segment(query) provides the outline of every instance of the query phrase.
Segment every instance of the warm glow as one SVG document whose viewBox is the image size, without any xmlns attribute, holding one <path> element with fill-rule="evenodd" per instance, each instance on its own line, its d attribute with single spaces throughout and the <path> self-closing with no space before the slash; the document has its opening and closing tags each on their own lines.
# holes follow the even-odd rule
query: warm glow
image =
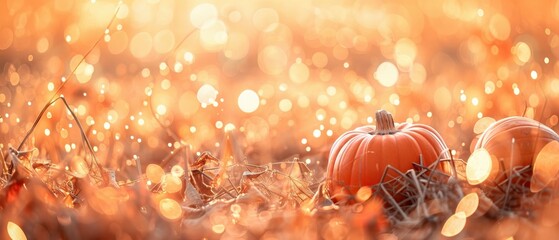
<svg viewBox="0 0 559 240">
<path fill-rule="evenodd" d="M 182 209 L 179 203 L 176 201 L 172 199 L 168 198 L 165 198 L 159 201 L 159 210 L 161 215 L 167 219 L 171 220 L 175 220 L 179 219 L 182 215 Z"/>
<path fill-rule="evenodd" d="M 525 116 L 558 131 L 559 125 L 559 1 L 467 1 L 451 0 L 427 1 L 323 1 L 133 0 L 129 1 L 71 0 L 35 1 L 7 0 L 0 2 L 0 216 L 5 228 L 0 238 L 76 238 L 101 237 L 109 239 L 252 239 L 304 239 L 445 238 L 479 238 L 484 232 L 491 239 L 521 238 L 532 232 L 534 238 L 551 238 L 547 232 L 559 231 L 557 191 L 559 187 L 559 136 L 547 129 L 535 139 L 526 138 L 536 129 L 497 130 L 498 136 L 489 136 L 494 122 L 512 116 Z M 375 112 L 382 109 L 392 112 L 398 131 L 384 136 L 366 134 L 376 125 Z M 389 150 L 386 145 L 394 141 L 416 141 L 420 153 L 401 144 Z M 516 230 L 497 235 L 505 219 L 512 219 Z M 440 135 L 419 131 L 406 136 L 400 131 L 433 127 Z M 359 138 L 344 143 L 351 146 L 335 147 L 341 136 Z M 439 145 L 434 152 L 424 148 L 427 143 Z M 346 163 L 333 162 L 355 153 Z M 431 167 L 409 163 L 421 160 Z M 533 164 L 518 165 L 516 160 L 525 160 Z M 444 148 L 438 167 L 434 161 Z M 342 153 L 338 159 L 329 159 L 336 152 Z M 406 124 L 424 126 L 402 129 Z M 386 169 L 384 162 L 399 170 Z M 368 177 L 386 180 L 382 184 Z M 516 142 L 511 145 L 509 131 Z M 368 161 L 354 164 L 363 157 Z"/>
<path fill-rule="evenodd" d="M 224 232 L 225 230 L 225 225 L 223 224 L 217 224 L 212 226 L 212 231 L 218 234 L 220 234 Z"/>
<path fill-rule="evenodd" d="M 285 69 L 287 65 L 288 57 L 283 49 L 278 46 L 270 45 L 262 49 L 258 54 L 258 65 L 263 72 L 272 75 L 277 75 L 282 73 Z"/>
<path fill-rule="evenodd" d="M 258 94 L 252 90 L 248 89 L 246 90 L 245 90 L 239 95 L 238 100 L 238 106 L 241 110 L 242 111 L 246 113 L 251 113 L 257 110 L 259 106 L 260 102 L 260 100 Z"/>
<path fill-rule="evenodd" d="M 156 111 L 159 115 L 164 115 L 167 111 L 167 109 L 165 105 L 160 104 L 160 105 L 157 106 Z"/>
<path fill-rule="evenodd" d="M 491 17 L 489 24 L 489 29 L 492 36 L 498 40 L 504 41 L 504 40 L 508 39 L 510 34 L 511 28 L 509 20 L 504 16 L 500 14 L 496 14 Z"/>
<path fill-rule="evenodd" d="M 218 92 L 213 86 L 208 84 L 204 84 L 198 89 L 197 96 L 198 101 L 203 105 L 201 106 L 209 105 L 213 104 L 215 102 Z"/>
<path fill-rule="evenodd" d="M 107 186 L 109 187 L 104 187 L 100 189 L 96 189 L 92 197 L 87 199 L 89 204 L 93 210 L 103 214 L 111 216 L 115 215 L 118 211 L 121 203 L 126 201 L 130 198 L 127 192 L 120 191 L 116 189 L 116 188 L 112 186 Z"/>
<path fill-rule="evenodd" d="M 467 217 L 465 213 L 463 212 L 457 212 L 448 218 L 446 222 L 444 224 L 441 231 L 441 234 L 446 237 L 452 237 L 457 235 L 464 229 L 466 222 Z"/>
<path fill-rule="evenodd" d="M 204 24 L 200 30 L 200 41 L 205 49 L 209 51 L 215 51 L 219 50 L 227 43 L 228 39 L 228 35 L 227 28 L 224 22 L 218 20 L 216 21 L 212 21 Z"/>
<path fill-rule="evenodd" d="M 7 230 L 9 237 L 13 240 L 26 240 L 27 238 L 24 232 L 20 227 L 20 226 L 15 223 L 8 221 L 7 226 Z"/>
<path fill-rule="evenodd" d="M 191 10 L 190 16 L 190 20 L 193 25 L 198 28 L 201 28 L 206 24 L 210 22 L 215 21 L 218 17 L 218 11 L 216 7 L 212 4 L 208 3 L 203 3 L 198 5 Z"/>
<path fill-rule="evenodd" d="M 480 134 L 484 132 L 490 125 L 496 121 L 496 120 L 490 117 L 484 117 L 475 122 L 474 129 L 475 130 L 473 130 L 475 134 Z"/>
<path fill-rule="evenodd" d="M 519 63 L 523 64 L 527 63 L 530 59 L 532 55 L 532 53 L 529 45 L 524 42 L 518 42 L 514 47 L 512 51 L 515 55 L 517 60 L 519 61 Z"/>
<path fill-rule="evenodd" d="M 472 192 L 463 197 L 458 204 L 455 211 L 456 213 L 460 212 L 464 213 L 466 217 L 468 217 L 475 213 L 478 208 L 479 204 L 479 197 L 477 193 L 476 192 Z"/>
<path fill-rule="evenodd" d="M 89 172 L 89 169 L 86 162 L 83 157 L 79 156 L 75 156 L 71 159 L 70 164 L 70 171 L 77 177 L 82 178 L 87 176 Z"/>
<path fill-rule="evenodd" d="M 175 193 L 181 190 L 182 188 L 182 182 L 180 178 L 171 174 L 168 174 L 164 175 L 162 183 L 163 183 L 163 190 L 168 193 Z"/>
<path fill-rule="evenodd" d="M 142 58 L 145 57 L 151 52 L 153 39 L 150 33 L 144 32 L 140 32 L 133 36 L 131 40 L 129 45 L 130 51 L 134 57 L 138 58 Z"/>
<path fill-rule="evenodd" d="M 235 125 L 231 123 L 229 123 L 225 125 L 223 129 L 224 129 L 225 132 L 234 131 L 232 130 L 236 129 Z"/>
<path fill-rule="evenodd" d="M 362 186 L 357 192 L 355 197 L 358 202 L 363 202 L 369 199 L 372 195 L 372 191 L 371 187 L 367 186 Z"/>
<path fill-rule="evenodd" d="M 183 167 L 179 165 L 174 165 L 171 170 L 171 174 L 174 176 L 178 178 L 178 177 L 182 177 L 183 176 L 185 172 Z"/>
<path fill-rule="evenodd" d="M 451 104 L 452 95 L 450 91 L 445 87 L 439 87 L 434 91 L 433 98 L 435 107 L 441 110 L 447 110 L 450 108 Z"/>
<path fill-rule="evenodd" d="M 165 174 L 164 170 L 158 165 L 154 164 L 149 164 L 146 169 L 146 175 L 147 179 L 154 183 L 160 183 L 162 180 L 162 178 Z"/>
<path fill-rule="evenodd" d="M 492 168 L 492 159 L 489 153 L 484 148 L 480 148 L 475 150 L 470 156 L 467 163 L 466 170 L 466 176 L 469 184 L 475 185 L 479 184 L 485 181 L 489 176 L 491 172 Z"/>
<path fill-rule="evenodd" d="M 405 38 L 398 40 L 395 45 L 394 49 L 396 60 L 397 65 L 402 68 L 407 69 L 411 68 L 414 62 L 416 57 L 417 51 L 415 43 L 412 40 Z"/>
<path fill-rule="evenodd" d="M 279 17 L 277 11 L 271 8 L 262 8 L 255 11 L 252 18 L 252 22 L 253 24 L 258 30 L 266 32 L 272 31 L 277 25 L 279 21 Z"/>
<path fill-rule="evenodd" d="M 539 192 L 544 188 L 551 182 L 557 178 L 559 171 L 559 141 L 551 141 L 544 146 L 537 155 L 537 156 L 534 162 L 532 178 L 531 179 L 530 190 L 533 192 Z"/>
<path fill-rule="evenodd" d="M 279 103 L 279 107 L 282 112 L 289 112 L 292 108 L 292 102 L 288 99 L 281 99 Z"/>
<path fill-rule="evenodd" d="M 399 76 L 399 73 L 397 68 L 393 63 L 389 62 L 382 62 L 378 67 L 375 73 L 374 72 L 374 77 L 382 86 L 386 87 L 390 87 L 396 84 L 397 81 Z"/>
<path fill-rule="evenodd" d="M 302 83 L 306 82 L 309 77 L 309 68 L 304 64 L 300 62 L 295 62 L 289 69 L 289 75 L 291 80 L 296 83 Z"/>
</svg>

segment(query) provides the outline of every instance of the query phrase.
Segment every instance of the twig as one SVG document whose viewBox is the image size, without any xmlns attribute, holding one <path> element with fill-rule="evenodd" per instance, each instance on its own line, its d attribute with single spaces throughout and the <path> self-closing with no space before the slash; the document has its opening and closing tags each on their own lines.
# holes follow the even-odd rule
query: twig
<svg viewBox="0 0 559 240">
<path fill-rule="evenodd" d="M 103 33 L 81 59 L 73 70 L 67 75 L 62 83 L 57 89 L 51 96 L 45 105 L 41 110 L 39 114 L 35 120 L 32 126 L 28 131 L 22 140 L 17 148 L 18 152 L 22 149 L 24 144 L 34 131 L 41 119 L 44 114 L 49 107 L 61 93 L 63 89 L 66 84 L 76 72 L 78 68 L 104 38 L 105 34 L 105 30 Z M 117 15 L 120 9 L 120 2 L 115 12 L 105 29 L 109 29 L 112 24 L 116 18 Z"/>
<path fill-rule="evenodd" d="M 152 115 L 160 127 L 164 129 L 168 136 L 172 138 L 175 142 L 179 142 L 182 145 L 184 145 L 181 141 L 180 137 L 170 130 L 169 127 L 162 123 L 160 118 L 158 114 L 156 112 L 154 108 L 152 98 L 154 94 L 154 87 L 148 97 L 148 100 L 150 108 L 149 108 Z M 197 29 L 194 29 L 187 33 L 183 38 L 168 55 L 164 58 L 163 62 L 168 66 L 167 62 L 169 57 L 172 56 L 172 53 L 175 53 L 178 49 Z M 153 85 L 155 86 L 155 77 Z"/>
<path fill-rule="evenodd" d="M 381 189 L 384 194 L 383 198 L 388 201 L 404 219 L 408 219 L 409 218 L 407 214 L 403 211 L 399 205 L 392 196 L 386 189 L 384 185 L 385 184 L 379 184 L 379 188 Z"/>
<path fill-rule="evenodd" d="M 6 161 L 3 151 L 3 147 L 0 147 L 0 155 L 2 163 L 2 172 L 0 174 L 0 178 L 2 178 L 3 179 L 5 175 L 8 171 L 8 167 Z"/>
<path fill-rule="evenodd" d="M 179 146 L 181 147 L 175 149 L 164 158 L 161 161 L 160 165 L 161 167 L 165 167 L 168 163 L 174 156 L 182 151 L 185 146 L 183 145 Z"/>
<path fill-rule="evenodd" d="M 93 160 L 88 167 L 95 171 L 96 170 L 98 175 L 99 176 L 94 176 L 94 179 L 98 181 L 97 183 L 101 182 L 103 181 L 102 177 L 101 168 L 99 164 L 95 155 L 95 153 L 91 144 L 85 133 L 83 128 L 78 118 L 75 114 L 71 109 L 65 98 L 61 96 L 61 97 L 56 98 L 47 105 L 47 109 L 55 103 L 56 101 L 61 100 L 66 108 L 73 118 L 74 121 L 78 127 L 79 130 L 83 141 L 84 141 L 87 147 L 90 152 L 92 159 Z M 38 116 L 42 118 L 42 115 Z M 95 168 L 91 167 L 96 167 L 96 169 Z"/>
<path fill-rule="evenodd" d="M 417 204 L 418 206 L 422 206 L 421 208 L 423 211 L 424 216 L 428 216 L 428 212 L 424 204 L 425 197 L 425 193 L 420 186 L 419 182 L 416 175 L 415 171 L 410 171 L 412 176 L 411 178 L 413 185 L 419 194 L 419 195 L 417 198 L 418 203 Z"/>
<path fill-rule="evenodd" d="M 439 155 L 435 162 L 430 166 L 427 168 L 431 171 L 429 172 L 434 172 L 438 165 L 439 165 L 442 158 L 445 153 L 446 155 L 446 151 L 449 149 L 444 149 Z M 430 183 L 432 182 L 431 179 L 433 174 L 429 174 L 429 175 L 426 188 L 429 188 Z"/>
<path fill-rule="evenodd" d="M 514 154 L 515 146 L 515 138 L 512 138 L 511 155 L 510 154 L 509 165 L 510 166 L 509 173 L 508 182 L 507 187 L 505 193 L 505 199 L 504 201 L 505 207 L 508 203 L 509 199 L 509 195 L 512 184 L 512 174 L 513 170 L 512 170 Z"/>
</svg>

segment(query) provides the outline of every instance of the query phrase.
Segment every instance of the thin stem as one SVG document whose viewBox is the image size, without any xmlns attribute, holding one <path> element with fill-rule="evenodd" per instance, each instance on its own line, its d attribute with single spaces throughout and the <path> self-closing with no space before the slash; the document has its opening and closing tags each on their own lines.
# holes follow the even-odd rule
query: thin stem
<svg viewBox="0 0 559 240">
<path fill-rule="evenodd" d="M 72 110 L 64 97 L 57 97 L 52 103 L 56 102 L 54 101 L 61 100 L 73 118 L 80 131 L 81 136 L 87 147 L 90 152 L 93 162 L 92 160 L 91 166 L 96 166 L 99 176 L 97 176 L 96 180 L 102 180 L 101 166 L 99 164 L 95 155 L 95 152 L 90 142 L 85 133 L 84 129 L 81 124 L 78 118 Z"/>
<path fill-rule="evenodd" d="M 509 166 L 509 173 L 508 182 L 505 194 L 504 206 L 507 206 L 509 200 L 509 196 L 511 191 L 513 171 L 513 163 L 515 142 L 515 138 L 512 139 L 511 148 L 511 154 Z"/>
<path fill-rule="evenodd" d="M 392 134 L 393 134 L 397 132 L 392 115 L 388 111 L 384 110 L 380 110 L 375 113 L 376 125 L 376 129 L 373 134 L 383 135 Z"/>
<path fill-rule="evenodd" d="M 8 168 L 5 157 L 3 153 L 3 149 L 4 148 L 0 147 L 0 156 L 2 163 L 2 172 L 0 174 L 0 178 L 3 178 L 6 173 L 8 172 Z"/>
<path fill-rule="evenodd" d="M 59 96 L 63 89 L 66 84 L 75 73 L 77 69 L 85 60 L 97 46 L 104 38 L 105 34 L 103 33 L 81 59 L 73 70 L 65 77 L 66 81 L 63 82 L 57 89 L 54 94 L 52 94 L 50 98 L 40 112 L 38 116 L 35 120 L 32 126 L 28 131 L 22 140 L 17 148 L 18 151 L 20 151 L 27 140 L 31 135 L 46 111 L 53 102 L 56 97 Z M 109 29 L 112 24 L 116 18 L 117 14 L 120 9 L 120 3 L 113 16 L 105 29 Z"/>
</svg>

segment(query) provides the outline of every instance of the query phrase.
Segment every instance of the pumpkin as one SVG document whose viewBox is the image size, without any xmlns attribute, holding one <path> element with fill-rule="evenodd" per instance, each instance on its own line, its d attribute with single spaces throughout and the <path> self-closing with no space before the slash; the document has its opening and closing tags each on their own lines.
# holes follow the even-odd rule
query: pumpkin
<svg viewBox="0 0 559 240">
<path fill-rule="evenodd" d="M 438 132 L 428 125 L 404 123 L 400 124 L 396 127 L 391 114 L 383 109 L 376 113 L 376 126 L 363 126 L 342 134 L 333 144 L 329 153 L 327 170 L 328 186 L 331 194 L 335 195 L 343 191 L 354 195 L 361 186 L 371 186 L 379 183 L 386 167 L 390 165 L 403 172 L 413 168 L 413 163 L 420 163 L 420 158 L 427 167 L 440 157 L 449 158 L 446 145 Z"/>
<path fill-rule="evenodd" d="M 548 143 L 555 140 L 559 141 L 559 135 L 544 124 L 529 118 L 517 116 L 512 116 L 497 121 L 490 125 L 479 137 L 476 143 L 474 150 L 485 149 L 491 157 L 491 171 L 487 179 L 498 182 L 504 179 L 505 175 L 499 173 L 508 172 L 512 167 L 521 166 L 531 166 L 537 155 L 544 146 Z"/>
</svg>

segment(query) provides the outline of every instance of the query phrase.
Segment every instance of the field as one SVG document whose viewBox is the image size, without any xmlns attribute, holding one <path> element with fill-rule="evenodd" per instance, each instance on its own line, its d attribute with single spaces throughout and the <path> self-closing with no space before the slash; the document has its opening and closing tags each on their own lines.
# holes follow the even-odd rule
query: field
<svg viewBox="0 0 559 240">
<path fill-rule="evenodd" d="M 72 0 L 32 1 L 0 0 L 0 239 L 340 239 L 546 239 L 558 235 L 559 198 L 556 185 L 559 151 L 559 24 L 559 1 L 462 1 L 458 0 L 336 1 L 250 1 L 106 0 L 76 1 Z M 380 166 L 382 180 L 371 184 L 340 184 L 352 191 L 338 192 L 329 165 L 336 139 L 359 126 L 379 126 L 374 116 L 380 109 L 390 112 L 397 124 L 427 124 L 439 133 L 444 145 L 437 158 L 405 165 L 398 160 L 410 149 L 388 149 L 390 167 Z M 495 123 L 508 119 L 517 124 L 532 119 L 525 133 L 513 127 L 496 130 Z M 491 131 L 503 134 L 493 151 L 482 137 Z M 369 169 L 367 164 L 354 164 L 353 169 Z M 508 155 L 496 158 L 500 150 Z"/>
</svg>

